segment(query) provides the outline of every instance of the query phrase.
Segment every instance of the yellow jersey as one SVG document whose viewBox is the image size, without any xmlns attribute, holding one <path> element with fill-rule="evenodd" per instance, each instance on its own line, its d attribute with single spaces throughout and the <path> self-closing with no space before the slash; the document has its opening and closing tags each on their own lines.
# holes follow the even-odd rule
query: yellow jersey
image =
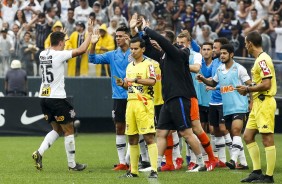
<svg viewBox="0 0 282 184">
<path fill-rule="evenodd" d="M 275 96 L 277 91 L 276 78 L 274 67 L 273 63 L 271 58 L 267 53 L 263 52 L 256 59 L 253 67 L 251 70 L 252 77 L 252 81 L 256 84 L 258 84 L 262 83 L 262 80 L 266 78 L 271 78 L 271 88 L 267 91 L 257 92 L 253 92 L 252 94 L 254 99 L 258 97 L 261 93 L 262 94 L 266 96 Z"/>
<path fill-rule="evenodd" d="M 164 104 L 163 98 L 162 95 L 161 73 L 160 67 L 158 62 L 152 59 L 149 59 L 152 63 L 154 67 L 156 76 L 156 82 L 153 88 L 154 88 L 154 105 L 160 105 Z"/>
<path fill-rule="evenodd" d="M 143 61 L 137 64 L 134 62 L 129 63 L 126 70 L 126 78 L 130 78 L 132 79 L 136 78 L 141 79 L 147 79 L 149 78 L 156 79 L 156 76 L 154 67 L 152 63 L 149 59 L 144 59 Z M 154 93 L 154 91 L 153 86 L 147 86 L 140 84 L 132 82 L 132 86 L 134 86 L 142 95 L 144 97 L 147 99 L 153 99 Z M 131 86 L 129 86 L 128 89 L 128 100 L 133 100 L 138 99 L 137 94 L 136 94 Z"/>
</svg>

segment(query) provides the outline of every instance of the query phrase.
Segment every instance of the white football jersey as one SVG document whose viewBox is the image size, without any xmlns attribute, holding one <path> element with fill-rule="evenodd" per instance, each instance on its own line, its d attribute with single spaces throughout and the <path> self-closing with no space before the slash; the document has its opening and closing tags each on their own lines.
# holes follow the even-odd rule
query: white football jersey
<svg viewBox="0 0 282 184">
<path fill-rule="evenodd" d="M 42 75 L 42 81 L 40 89 L 39 97 L 42 98 L 66 98 L 65 86 L 64 81 L 64 62 L 69 59 L 72 58 L 72 50 L 55 51 L 55 50 L 48 49 L 41 52 L 39 57 L 40 61 L 40 68 Z"/>
</svg>

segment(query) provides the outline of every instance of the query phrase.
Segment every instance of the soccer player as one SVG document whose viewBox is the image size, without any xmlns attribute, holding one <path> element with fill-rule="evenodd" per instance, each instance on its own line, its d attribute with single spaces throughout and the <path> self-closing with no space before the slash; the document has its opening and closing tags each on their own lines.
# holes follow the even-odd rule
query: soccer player
<svg viewBox="0 0 282 184">
<path fill-rule="evenodd" d="M 274 97 L 277 91 L 277 87 L 274 66 L 272 60 L 269 55 L 262 50 L 262 37 L 258 32 L 254 31 L 247 34 L 245 38 L 245 46 L 249 54 L 250 54 L 255 58 L 255 62 L 252 69 L 251 68 L 253 86 L 245 86 L 241 85 L 237 86 L 237 90 L 240 94 L 245 95 L 248 93 L 252 93 L 253 101 L 252 109 L 251 110 L 244 134 L 244 139 L 246 143 L 253 165 L 253 170 L 251 174 L 246 178 L 240 181 L 242 182 L 263 183 L 274 183 L 273 174 L 275 168 L 276 156 L 276 150 L 274 142 L 274 126 L 275 120 L 276 102 Z M 260 153 L 258 145 L 255 140 L 256 133 L 260 133 L 262 137 L 262 142 L 265 148 L 266 159 L 267 167 L 266 172 L 266 176 L 262 174 L 260 157 Z"/>
<path fill-rule="evenodd" d="M 145 141 L 147 145 L 150 160 L 152 169 L 149 178 L 158 178 L 157 167 L 157 146 L 154 139 L 155 137 L 154 110 L 153 93 L 154 95 L 153 87 L 156 83 L 156 79 L 155 72 L 153 64 L 149 59 L 145 59 L 143 56 L 145 49 L 145 41 L 138 37 L 131 39 L 130 43 L 130 47 L 132 55 L 134 59 L 128 66 L 126 70 L 126 77 L 123 81 L 119 79 L 116 79 L 117 85 L 121 86 L 128 90 L 128 101 L 126 111 L 126 134 L 128 135 L 130 147 L 130 155 L 131 171 L 127 172 L 123 177 L 138 177 L 138 172 L 139 148 L 138 142 L 139 140 L 139 134 L 143 135 Z"/>
<path fill-rule="evenodd" d="M 231 159 L 228 163 L 227 161 L 226 164 L 230 169 L 235 169 L 237 160 L 240 153 L 243 149 L 243 145 L 241 137 L 241 133 L 243 126 L 244 120 L 248 111 L 248 98 L 239 94 L 234 87 L 240 84 L 244 84 L 250 85 L 251 81 L 249 76 L 245 68 L 241 65 L 237 63 L 233 60 L 234 52 L 234 47 L 230 44 L 226 44 L 221 46 L 220 51 L 220 59 L 223 64 L 219 66 L 212 80 L 206 79 L 201 74 L 197 75 L 197 78 L 202 81 L 206 84 L 213 87 L 217 86 L 219 83 L 220 91 L 222 96 L 223 108 L 223 119 L 227 127 L 231 127 L 231 131 L 233 138 L 231 154 Z M 242 164 L 244 168 L 248 169 L 246 158 Z"/>
<path fill-rule="evenodd" d="M 69 50 L 64 50 L 65 42 L 65 34 L 61 32 L 53 32 L 51 35 L 51 47 L 48 49 L 41 52 L 39 57 L 40 61 L 40 66 L 42 74 L 42 81 L 40 89 L 39 96 L 41 99 L 41 108 L 46 120 L 51 124 L 53 130 L 46 135 L 39 149 L 32 154 L 32 156 L 35 162 L 35 167 L 39 170 L 43 169 L 42 162 L 42 158 L 43 154 L 55 141 L 62 132 L 65 137 L 65 148 L 67 156 L 69 170 L 77 171 L 81 171 L 86 168 L 86 164 L 80 164 L 75 162 L 75 149 L 74 128 L 73 123 L 75 116 L 75 112 L 72 105 L 66 100 L 66 92 L 64 88 L 64 62 L 71 58 L 81 55 L 86 52 L 91 40 L 91 36 L 93 32 L 93 26 L 94 24 L 89 18 L 88 23 L 88 34 L 84 42 L 77 49 Z"/>
<path fill-rule="evenodd" d="M 226 167 L 225 163 L 226 159 L 225 144 L 229 146 L 229 150 L 231 150 L 232 142 L 231 136 L 230 135 L 226 129 L 223 121 L 222 120 L 223 115 L 222 102 L 222 98 L 220 92 L 219 87 L 216 87 L 214 91 L 213 89 L 209 105 L 209 119 L 210 123 L 213 127 L 215 138 L 215 146 L 218 152 L 218 156 L 219 160 L 218 167 Z M 213 50 L 214 58 L 210 67 L 208 69 L 205 62 L 202 62 L 202 66 L 201 70 L 203 74 L 203 76 L 207 78 L 212 77 L 214 77 L 218 67 L 222 64 L 219 58 L 220 54 L 220 47 L 223 45 L 228 43 L 228 40 L 225 38 L 219 38 L 214 40 L 213 46 Z"/>
<path fill-rule="evenodd" d="M 129 29 L 125 27 L 119 27 L 116 31 L 116 37 L 115 37 L 117 44 L 118 48 L 116 50 L 107 52 L 103 54 L 96 54 L 95 52 L 96 44 L 96 40 L 92 40 L 89 56 L 89 62 L 95 64 L 110 64 L 111 75 L 112 93 L 112 97 L 114 101 L 112 114 L 116 129 L 116 146 L 119 159 L 119 164 L 112 170 L 126 170 L 129 168 L 126 164 L 125 156 L 126 148 L 125 123 L 125 116 L 127 100 L 127 94 L 126 90 L 121 87 L 117 86 L 114 77 L 125 78 L 126 68 L 130 61 L 129 62 L 128 58 L 130 54 L 129 43 L 128 44 L 129 38 Z"/>
</svg>

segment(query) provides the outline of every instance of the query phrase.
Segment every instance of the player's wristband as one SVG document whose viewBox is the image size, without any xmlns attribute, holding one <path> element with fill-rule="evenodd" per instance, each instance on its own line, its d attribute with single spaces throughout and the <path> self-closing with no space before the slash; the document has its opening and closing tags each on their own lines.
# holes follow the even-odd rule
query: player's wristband
<svg viewBox="0 0 282 184">
<path fill-rule="evenodd" d="M 137 83 L 138 83 L 138 78 L 135 78 L 134 82 Z"/>
</svg>

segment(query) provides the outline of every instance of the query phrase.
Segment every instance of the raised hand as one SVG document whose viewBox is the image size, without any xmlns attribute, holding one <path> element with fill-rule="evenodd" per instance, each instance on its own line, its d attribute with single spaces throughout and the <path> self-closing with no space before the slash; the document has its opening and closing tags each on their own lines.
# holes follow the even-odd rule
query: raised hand
<svg viewBox="0 0 282 184">
<path fill-rule="evenodd" d="M 147 22 L 144 18 L 143 16 L 142 19 L 142 27 L 141 27 L 143 31 L 145 27 L 149 27 L 149 22 Z"/>
<path fill-rule="evenodd" d="M 95 29 L 93 33 L 92 32 L 91 42 L 92 44 L 96 44 L 98 41 L 100 37 L 99 30 L 100 29 Z"/>
<path fill-rule="evenodd" d="M 138 17 L 137 13 L 134 13 L 130 21 L 130 28 L 133 29 L 136 27 L 138 21 Z"/>
</svg>

